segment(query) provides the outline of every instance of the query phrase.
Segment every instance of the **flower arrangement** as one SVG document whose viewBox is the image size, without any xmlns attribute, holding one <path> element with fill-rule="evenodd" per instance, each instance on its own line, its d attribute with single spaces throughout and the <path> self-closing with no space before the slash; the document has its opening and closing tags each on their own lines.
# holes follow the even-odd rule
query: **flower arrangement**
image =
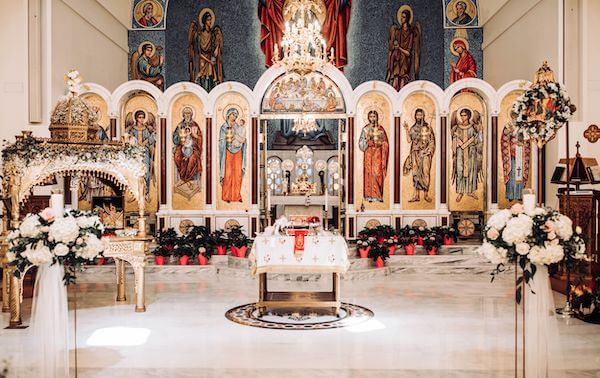
<svg viewBox="0 0 600 378">
<path fill-rule="evenodd" d="M 319 217 L 317 216 L 311 216 L 307 218 L 307 222 L 310 224 L 320 224 L 321 221 Z"/>
<path fill-rule="evenodd" d="M 478 251 L 496 266 L 492 276 L 492 282 L 496 275 L 504 271 L 507 264 L 518 264 L 524 272 L 516 280 L 516 301 L 520 304 L 522 286 L 529 283 L 534 277 L 537 269 L 536 265 L 548 265 L 565 260 L 569 261 L 582 260 L 586 259 L 585 248 L 585 243 L 579 227 L 573 232 L 572 222 L 569 218 L 550 208 L 536 208 L 526 212 L 521 204 L 514 204 L 511 209 L 502 210 L 490 217 L 484 229 L 484 242 Z"/>
<path fill-rule="evenodd" d="M 107 246 L 102 236 L 105 229 L 99 218 L 95 213 L 76 210 L 67 210 L 59 218 L 50 208 L 46 208 L 39 214 L 28 214 L 21 223 L 20 227 L 9 234 L 7 240 L 9 245 L 9 249 L 6 255 L 10 265 L 15 267 L 15 276 L 20 277 L 32 266 L 60 264 L 66 267 L 65 274 L 63 278 L 65 284 L 75 283 L 75 272 L 86 262 L 92 261 L 100 257 Z"/>
<path fill-rule="evenodd" d="M 572 106 L 569 96 L 565 90 L 558 82 L 549 81 L 547 82 L 537 83 L 519 96 L 513 106 L 512 111 L 516 116 L 515 124 L 517 134 L 525 140 L 536 140 L 540 148 L 555 137 L 556 133 L 564 123 L 568 121 L 572 115 Z"/>
<path fill-rule="evenodd" d="M 17 165 L 28 165 L 33 162 L 55 160 L 59 158 L 69 157 L 77 160 L 91 163 L 102 162 L 108 160 L 115 160 L 122 163 L 134 164 L 131 162 L 143 161 L 144 153 L 143 147 L 131 144 L 119 145 L 109 144 L 82 146 L 74 147 L 65 143 L 52 143 L 41 138 L 27 137 L 18 140 L 13 143 L 4 142 L 2 153 L 2 159 L 5 163 L 10 162 Z M 143 163 L 137 163 L 136 166 L 139 165 L 143 167 Z"/>
</svg>

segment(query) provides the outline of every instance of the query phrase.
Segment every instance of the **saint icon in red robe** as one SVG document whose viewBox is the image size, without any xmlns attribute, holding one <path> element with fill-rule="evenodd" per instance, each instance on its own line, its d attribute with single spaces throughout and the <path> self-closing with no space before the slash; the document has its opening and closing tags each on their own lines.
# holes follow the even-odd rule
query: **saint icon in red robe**
<svg viewBox="0 0 600 378">
<path fill-rule="evenodd" d="M 450 82 L 451 84 L 463 78 L 473 78 L 477 77 L 477 69 L 475 60 L 469 51 L 469 45 L 466 39 L 458 37 L 454 39 L 451 44 L 450 49 L 453 55 L 458 56 L 458 60 L 455 62 L 451 62 Z"/>
</svg>

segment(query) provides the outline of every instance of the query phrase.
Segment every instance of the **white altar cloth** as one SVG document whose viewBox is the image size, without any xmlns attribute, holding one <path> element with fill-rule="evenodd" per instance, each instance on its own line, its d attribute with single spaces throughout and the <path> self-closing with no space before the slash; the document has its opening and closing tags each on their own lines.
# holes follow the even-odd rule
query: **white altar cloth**
<svg viewBox="0 0 600 378">
<path fill-rule="evenodd" d="M 292 236 L 266 235 L 262 233 L 255 238 L 250 257 L 254 267 L 253 272 L 258 274 L 265 273 L 345 273 L 349 267 L 348 254 L 348 249 L 345 239 L 338 235 L 309 235 L 305 236 L 304 250 L 294 253 L 294 244 L 295 238 Z"/>
</svg>

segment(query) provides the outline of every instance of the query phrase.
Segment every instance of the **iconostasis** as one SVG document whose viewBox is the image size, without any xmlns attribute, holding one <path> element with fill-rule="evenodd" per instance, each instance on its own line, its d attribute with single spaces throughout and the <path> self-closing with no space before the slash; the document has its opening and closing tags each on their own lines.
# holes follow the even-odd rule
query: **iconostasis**
<svg viewBox="0 0 600 378">
<path fill-rule="evenodd" d="M 323 71 L 301 76 L 278 67 L 269 68 L 252 90 L 242 83 L 228 82 L 218 85 L 209 93 L 193 82 L 177 83 L 162 92 L 148 82 L 128 81 L 111 93 L 96 84 L 87 84 L 88 91 L 82 96 L 98 110 L 106 139 L 123 139 L 145 146 L 144 162 L 148 168 L 146 176 L 149 222 L 157 229 L 172 227 L 184 230 L 190 223 L 217 228 L 239 223 L 250 235 L 263 228 L 271 218 L 300 211 L 308 205 L 323 216 L 327 212 L 329 223 L 352 238 L 366 225 L 387 224 L 397 226 L 420 224 L 429 226 L 455 224 L 463 219 L 472 222 L 475 231 L 491 209 L 508 207 L 522 198 L 523 189 L 535 187 L 536 148 L 512 137 L 512 103 L 529 83 L 525 81 L 512 81 L 496 90 L 484 81 L 474 78 L 464 79 L 443 90 L 432 82 L 415 81 L 397 91 L 386 82 L 370 81 L 353 89 L 342 72 L 328 65 Z M 91 207 L 95 197 L 120 196 L 117 190 L 100 181 L 87 180 L 79 185 L 79 203 L 82 208 Z M 126 196 L 121 205 L 125 214 L 136 212 L 136 203 Z"/>
</svg>

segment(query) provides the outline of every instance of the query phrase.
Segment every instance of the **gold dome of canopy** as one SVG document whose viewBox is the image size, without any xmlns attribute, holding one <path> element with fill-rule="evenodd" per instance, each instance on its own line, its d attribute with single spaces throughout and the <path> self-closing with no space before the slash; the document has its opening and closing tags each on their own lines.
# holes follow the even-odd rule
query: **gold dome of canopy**
<svg viewBox="0 0 600 378">
<path fill-rule="evenodd" d="M 59 100 L 52 113 L 49 127 L 51 139 L 60 141 L 79 142 L 99 141 L 98 136 L 99 127 L 97 122 L 99 117 L 97 112 L 92 105 L 87 102 L 78 95 L 79 89 L 78 85 L 80 81 L 78 74 L 76 71 L 71 71 L 66 78 L 70 93 Z M 73 77 L 70 77 L 73 72 L 77 74 Z"/>
</svg>

